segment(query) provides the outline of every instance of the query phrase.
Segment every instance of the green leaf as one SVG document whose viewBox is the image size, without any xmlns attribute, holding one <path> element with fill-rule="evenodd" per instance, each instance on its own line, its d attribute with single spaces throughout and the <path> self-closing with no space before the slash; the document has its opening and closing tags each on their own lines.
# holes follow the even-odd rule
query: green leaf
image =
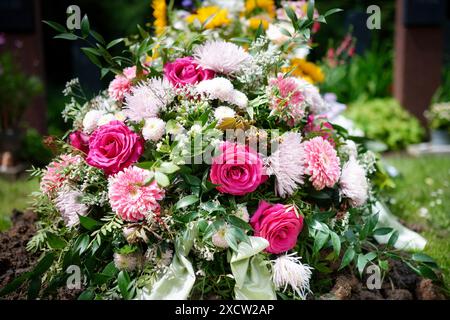
<svg viewBox="0 0 450 320">
<path fill-rule="evenodd" d="M 94 55 L 101 57 L 102 55 L 99 50 L 95 49 L 96 48 L 87 47 L 83 47 L 83 48 L 80 49 L 83 50 L 84 53 L 88 52 Z"/>
<path fill-rule="evenodd" d="M 397 230 L 393 232 L 388 241 L 387 245 L 393 247 L 397 241 L 399 236 L 399 232 Z"/>
<path fill-rule="evenodd" d="M 184 180 L 190 185 L 195 186 L 200 186 L 202 181 L 198 177 L 191 175 L 183 175 Z"/>
<path fill-rule="evenodd" d="M 339 8 L 335 8 L 333 9 L 328 10 L 323 16 L 325 17 L 325 18 L 331 15 L 336 13 L 341 12 L 344 10 Z"/>
<path fill-rule="evenodd" d="M 56 22 L 50 21 L 45 21 L 45 20 L 42 22 L 46 24 L 55 30 L 61 33 L 67 33 L 67 32 L 66 28 L 62 25 Z"/>
<path fill-rule="evenodd" d="M 106 48 L 109 49 L 115 46 L 121 42 L 124 41 L 124 38 L 119 38 L 117 39 L 116 39 L 107 44 Z"/>
<path fill-rule="evenodd" d="M 157 171 L 155 173 L 155 179 L 158 185 L 159 185 L 162 187 L 166 187 L 170 185 L 170 181 L 168 177 L 168 176 L 161 172 Z"/>
<path fill-rule="evenodd" d="M 119 289 L 121 293 L 123 298 L 127 300 L 129 298 L 129 294 L 128 287 L 131 281 L 127 271 L 123 270 L 119 272 L 118 277 L 118 283 Z"/>
<path fill-rule="evenodd" d="M 89 49 L 93 50 L 90 48 L 81 48 L 81 49 L 83 52 L 88 58 L 91 62 L 100 68 L 102 68 L 102 65 L 98 57 L 89 50 L 85 50 L 88 49 Z"/>
<path fill-rule="evenodd" d="M 319 231 L 316 235 L 313 247 L 313 253 L 316 254 L 319 252 L 328 240 L 329 236 L 329 233 L 324 233 L 326 232 Z"/>
<path fill-rule="evenodd" d="M 238 250 L 238 242 L 236 236 L 235 238 L 235 233 L 232 232 L 233 229 L 229 228 L 228 228 L 224 236 L 227 243 L 230 247 L 232 249 L 237 252 Z"/>
<path fill-rule="evenodd" d="M 341 249 L 341 242 L 339 236 L 334 232 L 330 232 L 330 233 L 332 244 L 336 257 L 339 257 Z"/>
<path fill-rule="evenodd" d="M 194 195 L 190 195 L 181 199 L 176 203 L 175 208 L 178 210 L 189 206 L 199 201 L 199 200 L 198 196 Z"/>
<path fill-rule="evenodd" d="M 78 38 L 79 37 L 72 33 L 64 33 L 54 36 L 54 39 L 58 39 L 71 40 L 77 40 Z"/>
<path fill-rule="evenodd" d="M 74 252 L 79 252 L 79 254 L 81 254 L 85 252 L 89 246 L 90 238 L 88 234 L 84 234 L 80 236 L 76 241 L 73 248 L 74 248 Z"/>
<path fill-rule="evenodd" d="M 412 258 L 414 261 L 426 263 L 433 264 L 437 266 L 437 264 L 435 260 L 431 257 L 423 253 L 414 253 L 413 255 L 412 253 Z"/>
<path fill-rule="evenodd" d="M 308 5 L 307 12 L 307 16 L 309 20 L 313 20 L 314 16 L 314 12 L 315 2 L 314 0 L 309 0 Z"/>
<path fill-rule="evenodd" d="M 162 172 L 166 174 L 172 174 L 180 170 L 180 167 L 171 162 L 163 162 L 158 169 L 158 171 Z"/>
<path fill-rule="evenodd" d="M 84 16 L 81 22 L 81 31 L 83 38 L 87 38 L 90 32 L 90 25 L 89 20 L 87 15 L 84 15 Z"/>
<path fill-rule="evenodd" d="M 60 249 L 64 248 L 67 244 L 67 242 L 63 239 L 52 233 L 47 233 L 47 237 L 48 243 L 52 249 Z"/>
<path fill-rule="evenodd" d="M 424 277 L 427 278 L 432 279 L 430 280 L 437 281 L 438 279 L 438 277 L 434 271 L 429 267 L 425 265 L 423 265 L 418 268 L 418 270 L 419 274 Z"/>
<path fill-rule="evenodd" d="M 357 264 L 357 268 L 361 276 L 364 269 L 365 267 L 369 261 L 364 254 L 360 254 L 358 255 Z"/>
<path fill-rule="evenodd" d="M 52 253 L 48 253 L 40 260 L 32 272 L 32 276 L 38 276 L 43 274 L 50 268 L 54 261 L 55 255 Z"/>
<path fill-rule="evenodd" d="M 377 253 L 375 252 L 370 252 L 366 254 L 365 257 L 368 261 L 372 261 L 373 260 L 377 257 Z"/>
<path fill-rule="evenodd" d="M 351 247 L 349 247 L 344 254 L 341 264 L 339 268 L 339 270 L 340 270 L 344 268 L 349 265 L 354 258 L 355 254 L 355 252 L 353 248 Z"/>
<path fill-rule="evenodd" d="M 15 278 L 3 288 L 0 291 L 0 297 L 4 296 L 18 289 L 23 283 L 29 279 L 32 274 L 31 272 L 26 272 L 24 273 L 23 273 L 19 276 Z"/>
<path fill-rule="evenodd" d="M 103 45 L 105 44 L 105 40 L 102 35 L 97 32 L 93 30 L 90 30 L 90 35 L 98 42 Z"/>
<path fill-rule="evenodd" d="M 386 235 L 392 232 L 394 230 L 391 228 L 385 227 L 387 228 L 378 228 L 374 230 L 373 235 L 382 236 L 382 235 Z"/>
<path fill-rule="evenodd" d="M 84 291 L 79 295 L 77 300 L 93 300 L 95 296 L 95 295 L 92 289 L 88 289 Z"/>
<path fill-rule="evenodd" d="M 387 271 L 388 271 L 389 267 L 389 264 L 387 260 L 380 260 L 379 262 L 379 266 L 382 270 Z"/>
<path fill-rule="evenodd" d="M 295 26 L 297 22 L 298 19 L 294 11 L 290 6 L 286 6 L 285 11 L 287 15 L 294 25 Z"/>
<path fill-rule="evenodd" d="M 41 287 L 41 278 L 42 277 L 38 276 L 32 279 L 31 278 L 30 284 L 28 289 L 27 298 L 29 300 L 34 300 L 38 297 Z"/>
<path fill-rule="evenodd" d="M 255 40 L 259 38 L 265 34 L 265 32 L 261 21 L 256 31 L 255 36 Z"/>
<path fill-rule="evenodd" d="M 97 227 L 101 225 L 101 223 L 87 216 L 83 216 L 79 215 L 79 220 L 81 225 L 86 229 L 90 231 L 94 230 Z"/>
<path fill-rule="evenodd" d="M 241 219 L 233 215 L 229 215 L 226 219 L 232 225 L 245 230 L 250 230 L 252 229 L 250 225 L 248 223 Z"/>
</svg>

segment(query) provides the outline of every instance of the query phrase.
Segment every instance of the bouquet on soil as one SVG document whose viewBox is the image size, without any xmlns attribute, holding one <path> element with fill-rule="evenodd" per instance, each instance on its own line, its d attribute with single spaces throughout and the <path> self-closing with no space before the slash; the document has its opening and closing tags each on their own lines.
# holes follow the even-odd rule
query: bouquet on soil
<svg viewBox="0 0 450 320">
<path fill-rule="evenodd" d="M 290 7 L 285 10 L 291 32 L 286 31 L 292 41 L 287 45 L 274 44 L 265 35 L 263 24 L 239 38 L 228 38 L 223 31 L 210 28 L 207 20 L 190 31 L 173 37 L 174 28 L 167 24 L 154 35 L 139 27 L 139 34 L 106 43 L 102 36 L 91 29 L 87 17 L 82 20 L 81 31 L 71 32 L 56 22 L 46 22 L 61 33 L 56 37 L 71 40 L 96 40 L 96 44 L 82 49 L 90 60 L 101 68 L 101 75 L 115 74 L 108 89 L 91 99 L 86 98 L 79 81 L 70 81 L 63 93 L 71 98 L 63 113 L 64 120 L 73 122 L 73 128 L 62 140 L 54 139 L 52 147 L 59 155 L 43 170 L 37 170 L 33 173 L 41 177 L 40 191 L 34 195 L 34 209 L 39 215 L 38 232 L 28 244 L 28 249 L 42 253 L 42 258 L 35 270 L 17 279 L 7 290 L 29 281 L 31 296 L 51 296 L 59 286 L 76 285 L 75 270 L 81 274 L 80 299 L 293 299 L 312 298 L 330 290 L 327 275 L 339 268 L 356 268 L 360 275 L 369 264 L 378 265 L 383 274 L 388 271 L 387 258 L 402 257 L 392 249 L 398 235 L 389 228 L 377 228 L 377 214 L 371 210 L 379 184 L 385 177 L 377 162 L 377 157 L 349 135 L 344 129 L 327 122 L 328 105 L 312 82 L 290 74 L 288 54 L 294 49 L 307 46 L 311 27 L 325 21 L 326 15 L 315 15 L 312 5 L 301 18 Z M 387 246 L 379 248 L 374 244 L 373 235 L 390 234 L 391 238 Z M 119 45 L 123 46 L 123 57 L 111 54 Z"/>
</svg>

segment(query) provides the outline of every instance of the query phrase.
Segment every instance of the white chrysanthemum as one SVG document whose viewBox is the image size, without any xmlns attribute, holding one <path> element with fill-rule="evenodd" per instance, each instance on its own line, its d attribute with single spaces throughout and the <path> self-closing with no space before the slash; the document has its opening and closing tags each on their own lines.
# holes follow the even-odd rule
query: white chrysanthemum
<svg viewBox="0 0 450 320">
<path fill-rule="evenodd" d="M 340 187 L 340 191 L 343 196 L 349 199 L 352 206 L 357 207 L 361 206 L 366 203 L 368 196 L 368 191 L 369 187 L 366 176 L 366 173 L 363 167 L 359 164 L 355 158 L 351 157 L 349 161 L 343 166 L 340 181 L 339 183 Z"/>
<path fill-rule="evenodd" d="M 240 108 L 244 108 L 248 105 L 248 100 L 244 93 L 234 89 L 233 85 L 230 80 L 222 77 L 218 77 L 213 79 L 201 81 L 200 83 L 196 85 L 196 91 L 198 94 L 202 94 L 206 95 L 208 99 L 215 99 L 232 104 L 236 105 Z"/>
<path fill-rule="evenodd" d="M 119 270 L 125 270 L 130 272 L 134 270 L 138 267 L 139 263 L 139 259 L 138 255 L 134 254 L 124 254 L 114 253 L 114 263 L 115 267 Z"/>
<path fill-rule="evenodd" d="M 297 133 L 287 133 L 282 138 L 277 150 L 269 157 L 265 160 L 266 172 L 270 175 L 275 175 L 276 179 L 276 191 L 279 196 L 285 197 L 293 194 L 300 184 L 304 183 L 303 177 L 304 173 L 304 154 L 301 142 L 301 135 Z"/>
<path fill-rule="evenodd" d="M 300 87 L 306 103 L 307 103 L 312 113 L 316 114 L 316 115 L 328 113 L 330 106 L 328 103 L 327 104 L 320 94 L 319 89 L 315 86 L 303 79 L 295 78 Z"/>
<path fill-rule="evenodd" d="M 307 294 L 311 292 L 309 283 L 312 273 L 312 269 L 310 266 L 302 264 L 300 261 L 301 258 L 296 256 L 296 252 L 291 254 L 279 256 L 277 259 L 272 261 L 272 279 L 276 289 L 279 290 L 286 290 L 289 285 L 297 295 L 302 299 L 306 299 Z"/>
<path fill-rule="evenodd" d="M 142 130 L 142 134 L 145 140 L 149 140 L 155 142 L 159 141 L 163 136 L 165 133 L 165 123 L 162 119 L 158 118 L 149 118 L 145 120 L 145 124 Z"/>
<path fill-rule="evenodd" d="M 96 110 L 92 110 L 88 112 L 87 113 L 83 120 L 83 131 L 89 134 L 96 130 L 98 126 L 98 121 L 105 115 L 105 111 Z"/>
<path fill-rule="evenodd" d="M 60 213 L 67 227 L 71 228 L 79 224 L 79 216 L 77 215 L 85 216 L 87 215 L 89 207 L 81 202 L 82 197 L 83 193 L 77 190 L 71 189 L 68 187 L 64 187 L 58 194 L 55 200 L 55 206 Z"/>
<path fill-rule="evenodd" d="M 193 56 L 196 62 L 203 68 L 212 70 L 216 72 L 228 75 L 232 74 L 239 73 L 245 65 L 250 63 L 252 59 L 251 55 L 248 53 L 241 47 L 235 44 L 223 41 L 209 41 L 204 44 L 196 47 L 194 50 Z"/>
<path fill-rule="evenodd" d="M 125 115 L 129 117 L 131 121 L 139 122 L 147 118 L 156 117 L 161 110 L 171 103 L 174 97 L 173 89 L 167 80 L 152 78 L 132 88 L 131 93 L 125 95 L 126 103 L 124 111 Z"/>
<path fill-rule="evenodd" d="M 226 118 L 233 118 L 235 115 L 236 114 L 234 110 L 229 107 L 225 106 L 219 106 L 219 107 L 215 109 L 214 114 L 215 119 L 220 122 L 222 120 Z"/>
<path fill-rule="evenodd" d="M 107 124 L 111 122 L 117 120 L 115 116 L 113 114 L 109 113 L 108 113 L 106 114 L 105 114 L 101 117 L 99 119 L 97 123 L 97 127 L 99 127 Z"/>
<path fill-rule="evenodd" d="M 221 228 L 212 236 L 212 242 L 216 247 L 221 248 L 228 248 L 229 246 L 225 238 L 225 235 L 227 231 L 227 227 L 225 226 Z"/>
</svg>

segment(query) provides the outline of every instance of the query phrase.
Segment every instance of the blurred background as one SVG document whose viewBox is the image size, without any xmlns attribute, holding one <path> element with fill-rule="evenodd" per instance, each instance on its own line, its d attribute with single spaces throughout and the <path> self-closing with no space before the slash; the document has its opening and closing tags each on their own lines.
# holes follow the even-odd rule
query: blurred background
<svg viewBox="0 0 450 320">
<path fill-rule="evenodd" d="M 334 0 L 315 0 L 319 12 L 338 7 L 345 10 L 331 17 L 314 36 L 312 49 L 307 59 L 323 72 L 324 80 L 317 83 L 323 93 L 334 93 L 337 101 L 346 106 L 344 121 L 352 121 L 357 130 L 373 141 L 373 149 L 382 153 L 389 172 L 393 178 L 386 191 L 386 199 L 394 213 L 398 215 L 406 225 L 422 233 L 430 241 L 426 251 L 434 255 L 448 274 L 450 245 L 448 238 L 450 223 L 450 192 L 448 184 L 450 180 L 450 6 L 446 0 L 372 0 L 368 1 Z M 62 121 L 61 113 L 67 100 L 62 93 L 66 82 L 77 77 L 85 90 L 93 95 L 106 88 L 111 78 L 100 79 L 100 71 L 81 53 L 81 43 L 54 39 L 55 32 L 41 21 L 50 20 L 65 24 L 67 7 L 76 3 L 89 18 L 91 26 L 108 41 L 137 31 L 136 25 L 151 26 L 152 16 L 151 0 L 70 0 L 0 0 L 0 104 L 2 116 L 0 132 L 1 167 L 0 174 L 0 231 L 8 228 L 13 210 L 25 210 L 27 206 L 27 195 L 38 188 L 38 181 L 27 176 L 26 169 L 32 166 L 45 166 L 52 157 L 51 151 L 45 146 L 51 136 L 61 136 L 70 128 Z M 369 16 L 366 9 L 371 5 L 379 6 L 381 16 L 381 29 L 368 30 L 366 23 Z M 175 1 L 176 7 L 189 6 L 192 1 Z"/>
</svg>

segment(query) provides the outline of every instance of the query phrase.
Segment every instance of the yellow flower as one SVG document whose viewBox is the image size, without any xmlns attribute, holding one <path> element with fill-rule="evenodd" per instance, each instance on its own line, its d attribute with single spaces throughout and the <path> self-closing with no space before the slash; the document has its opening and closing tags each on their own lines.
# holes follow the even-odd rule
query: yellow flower
<svg viewBox="0 0 450 320">
<path fill-rule="evenodd" d="M 275 18 L 276 12 L 276 8 L 274 0 L 246 0 L 245 5 L 245 12 L 247 15 L 252 13 L 255 11 L 262 11 L 268 14 L 272 19 Z"/>
<path fill-rule="evenodd" d="M 250 29 L 258 29 L 258 28 L 261 23 L 265 31 L 268 28 L 269 24 L 269 22 L 267 18 L 263 17 L 252 17 L 248 19 Z"/>
<path fill-rule="evenodd" d="M 164 32 L 167 25 L 167 6 L 165 0 L 152 0 L 153 16 L 155 20 L 154 21 L 154 25 L 156 33 L 156 35 L 160 35 Z"/>
<path fill-rule="evenodd" d="M 320 67 L 313 63 L 309 62 L 304 59 L 295 58 L 290 60 L 290 67 L 284 68 L 283 71 L 288 72 L 292 70 L 291 75 L 293 76 L 300 77 L 313 84 L 317 83 L 321 83 L 325 80 L 325 76 L 323 72 Z"/>
<path fill-rule="evenodd" d="M 192 14 L 187 17 L 186 20 L 189 23 L 193 23 L 196 19 L 202 24 L 208 21 L 205 26 L 206 29 L 212 29 L 218 27 L 229 25 L 231 21 L 228 15 L 228 11 L 217 6 L 205 6 L 207 7 L 202 7 L 198 9 L 196 14 Z"/>
</svg>

